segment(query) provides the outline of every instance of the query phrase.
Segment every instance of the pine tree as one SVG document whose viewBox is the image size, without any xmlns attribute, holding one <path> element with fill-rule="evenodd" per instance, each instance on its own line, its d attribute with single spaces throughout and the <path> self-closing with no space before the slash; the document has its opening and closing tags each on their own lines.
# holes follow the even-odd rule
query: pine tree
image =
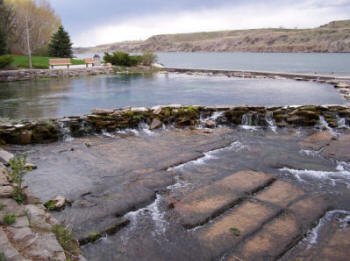
<svg viewBox="0 0 350 261">
<path fill-rule="evenodd" d="M 51 57 L 70 58 L 73 56 L 72 47 L 72 43 L 71 43 L 69 34 L 64 30 L 63 26 L 60 26 L 57 32 L 53 34 L 51 41 L 49 45 L 49 54 Z"/>
</svg>

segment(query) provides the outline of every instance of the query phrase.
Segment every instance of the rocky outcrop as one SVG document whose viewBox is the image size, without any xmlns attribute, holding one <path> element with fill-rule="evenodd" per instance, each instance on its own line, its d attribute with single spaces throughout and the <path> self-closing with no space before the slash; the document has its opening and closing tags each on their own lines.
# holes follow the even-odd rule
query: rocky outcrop
<svg viewBox="0 0 350 261">
<path fill-rule="evenodd" d="M 113 72 L 113 69 L 109 67 L 95 67 L 91 68 L 84 68 L 62 69 L 57 69 L 53 70 L 47 69 L 32 69 L 16 70 L 0 71 L 0 82 L 22 81 L 29 80 L 33 80 L 41 78 L 53 78 L 70 77 L 74 77 L 91 75 L 108 74 Z"/>
<path fill-rule="evenodd" d="M 54 233 L 56 227 L 60 226 L 57 220 L 45 211 L 45 208 L 33 197 L 28 194 L 26 205 L 19 205 L 12 197 L 12 192 L 13 188 L 8 178 L 8 173 L 6 167 L 0 163 L 0 250 L 1 256 L 7 260 L 60 260 L 65 261 L 69 255 L 70 260 L 79 260 L 79 252 L 71 253 L 66 256 L 64 247 L 59 243 L 60 239 L 58 235 Z"/>
<path fill-rule="evenodd" d="M 46 143 L 60 140 L 67 135 L 78 137 L 105 131 L 112 132 L 129 128 L 137 128 L 140 126 L 150 126 L 150 129 L 156 129 L 164 125 L 170 125 L 180 128 L 196 127 L 200 126 L 212 128 L 218 125 L 224 125 L 234 127 L 240 125 L 258 126 L 265 127 L 274 124 L 278 127 L 282 128 L 287 127 L 310 127 L 322 124 L 328 124 L 329 127 L 343 127 L 350 124 L 350 108 L 345 106 L 317 106 L 281 107 L 251 107 L 245 106 L 220 108 L 216 107 L 186 106 L 173 105 L 168 106 L 159 106 L 151 109 L 145 108 L 132 108 L 109 110 L 102 109 L 94 110 L 91 114 L 80 117 L 73 117 L 43 121 L 25 121 L 2 124 L 0 124 L 0 142 L 11 144 L 25 144 Z M 325 123 L 320 120 L 324 118 Z"/>
</svg>

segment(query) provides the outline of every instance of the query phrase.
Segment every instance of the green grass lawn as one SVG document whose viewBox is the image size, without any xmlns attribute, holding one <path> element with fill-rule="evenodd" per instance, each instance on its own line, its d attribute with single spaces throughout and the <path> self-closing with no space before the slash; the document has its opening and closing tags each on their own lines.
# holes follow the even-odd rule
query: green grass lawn
<svg viewBox="0 0 350 261">
<path fill-rule="evenodd" d="M 33 56 L 32 59 L 33 68 L 40 69 L 48 69 L 49 67 L 49 59 L 52 59 L 52 57 Z M 12 55 L 12 56 L 14 60 L 12 64 L 10 64 L 14 67 L 21 68 L 28 68 L 28 56 L 26 56 Z M 72 66 L 73 65 L 79 65 L 84 64 L 86 63 L 82 60 L 76 59 L 71 59 Z"/>
</svg>

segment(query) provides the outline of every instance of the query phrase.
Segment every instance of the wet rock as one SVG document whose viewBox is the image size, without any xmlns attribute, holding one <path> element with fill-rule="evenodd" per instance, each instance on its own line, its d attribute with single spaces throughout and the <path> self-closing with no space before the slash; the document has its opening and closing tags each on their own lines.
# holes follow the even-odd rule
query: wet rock
<svg viewBox="0 0 350 261">
<path fill-rule="evenodd" d="M 12 186 L 0 186 L 0 198 L 8 198 L 12 197 L 13 193 L 14 190 Z"/>
<path fill-rule="evenodd" d="M 336 139 L 337 140 L 332 139 L 328 142 L 328 146 L 323 150 L 322 149 L 321 155 L 327 158 L 334 158 L 338 160 L 350 162 L 350 152 L 349 148 L 350 140 L 350 134 L 345 134 L 347 135 L 342 135 Z"/>
<path fill-rule="evenodd" d="M 300 146 L 304 149 L 306 149 L 318 151 L 323 148 L 329 145 L 331 142 L 333 136 L 330 132 L 326 131 L 320 131 L 322 132 L 317 132 L 309 136 L 299 143 Z"/>
<path fill-rule="evenodd" d="M 132 107 L 130 110 L 133 112 L 146 112 L 149 110 L 147 108 L 143 107 Z"/>
<path fill-rule="evenodd" d="M 10 183 L 8 179 L 8 172 L 5 166 L 3 166 L 0 162 L 0 186 L 5 186 L 10 185 Z"/>
<path fill-rule="evenodd" d="M 154 110 L 152 111 L 154 115 L 157 115 L 161 114 L 162 110 L 162 107 L 158 106 L 160 107 L 156 107 L 152 109 Z"/>
<path fill-rule="evenodd" d="M 255 235 L 244 243 L 232 256 L 227 259 L 230 260 L 235 260 L 234 257 L 239 259 L 237 260 L 274 260 L 277 258 L 287 250 L 289 249 L 289 246 L 300 234 L 299 224 L 293 215 L 289 214 L 285 214 L 275 219 L 267 224 Z"/>
<path fill-rule="evenodd" d="M 69 201 L 66 200 L 65 197 L 61 196 L 58 196 L 51 200 L 50 200 L 43 205 L 49 210 L 52 211 L 59 211 L 65 208 L 67 204 L 70 204 Z"/>
<path fill-rule="evenodd" d="M 4 150 L 0 148 L 0 162 L 6 164 L 7 164 L 11 161 L 10 160 L 14 158 L 14 155 L 11 153 Z"/>
<path fill-rule="evenodd" d="M 227 123 L 232 124 L 239 125 L 242 123 L 242 119 L 243 115 L 247 113 L 250 110 L 246 107 L 238 107 L 229 110 L 224 113 L 225 118 L 227 119 Z"/>
<path fill-rule="evenodd" d="M 32 141 L 35 143 L 43 143 L 48 142 L 57 141 L 59 137 L 59 127 L 57 123 L 58 122 L 51 121 L 47 121 L 45 122 L 41 122 L 34 126 L 32 130 Z"/>
<path fill-rule="evenodd" d="M 159 119 L 155 118 L 152 120 L 152 122 L 150 126 L 150 130 L 152 130 L 157 129 L 162 127 L 162 123 Z"/>
<path fill-rule="evenodd" d="M 196 231 L 196 235 L 202 246 L 209 250 L 213 258 L 212 259 L 218 258 L 232 249 L 243 238 L 257 230 L 267 221 L 273 217 L 278 213 L 278 210 L 257 202 L 246 201 L 237 207 L 230 210 L 212 223 L 205 227 L 200 228 Z M 231 230 L 239 231 L 239 236 L 236 236 Z"/>
<path fill-rule="evenodd" d="M 122 228 L 129 224 L 130 221 L 128 219 L 121 217 L 123 218 L 115 218 L 106 220 L 97 224 L 93 231 L 88 232 L 83 234 L 79 234 L 75 233 L 81 246 L 89 243 L 93 243 L 101 238 L 106 235 L 113 235 L 119 231 Z"/>
<path fill-rule="evenodd" d="M 31 257 L 32 260 L 50 260 L 65 261 L 66 257 L 63 248 L 60 246 L 55 237 L 56 236 L 51 233 L 42 233 L 30 246 L 30 247 L 25 250 L 26 255 Z"/>
<path fill-rule="evenodd" d="M 350 88 L 350 83 L 344 82 L 338 82 L 335 86 L 335 88 Z"/>
<path fill-rule="evenodd" d="M 277 205 L 281 207 L 285 207 L 292 202 L 298 198 L 302 197 L 305 194 L 303 190 L 287 182 L 286 182 L 279 180 L 275 182 L 272 185 L 261 192 L 257 194 L 256 198 L 262 201 L 269 202 L 269 203 Z"/>
<path fill-rule="evenodd" d="M 93 111 L 92 109 L 92 114 L 104 116 L 111 114 L 115 111 L 111 109 L 94 109 Z"/>
<path fill-rule="evenodd" d="M 212 120 L 207 120 L 205 123 L 205 127 L 208 128 L 215 128 L 216 126 L 216 122 Z"/>
<path fill-rule="evenodd" d="M 173 114 L 176 126 L 180 128 L 188 126 L 195 126 L 198 124 L 200 115 L 199 108 L 197 107 L 191 106 L 187 106 L 189 107 L 182 107 L 176 110 L 173 110 Z"/>
<path fill-rule="evenodd" d="M 22 205 L 18 205 L 16 201 L 11 198 L 3 198 L 5 199 L 1 199 L 1 204 L 2 202 L 3 206 L 2 210 L 0 210 L 0 220 L 2 220 L 4 216 L 10 212 L 18 217 L 23 216 L 26 214 L 24 207 Z"/>
<path fill-rule="evenodd" d="M 31 227 L 38 229 L 40 229 L 46 231 L 51 231 L 52 226 L 53 225 L 48 222 L 52 221 L 50 219 L 50 215 L 45 212 L 45 210 L 35 205 L 28 205 L 24 207 L 27 214 Z"/>
<path fill-rule="evenodd" d="M 31 163 L 26 163 L 24 167 L 26 168 L 24 169 L 28 169 L 26 170 L 30 171 L 38 168 L 37 167 L 35 164 Z"/>
<path fill-rule="evenodd" d="M 22 131 L 19 136 L 19 143 L 22 145 L 27 145 L 32 143 L 32 131 L 28 130 L 24 131 Z"/>
<path fill-rule="evenodd" d="M 231 175 L 208 186 L 201 188 L 187 196 L 179 202 L 175 204 L 175 211 L 180 217 L 182 225 L 187 228 L 191 228 L 205 223 L 210 219 L 218 215 L 239 202 L 244 197 L 249 194 L 270 183 L 274 180 L 271 175 L 263 173 L 251 171 L 242 171 Z"/>
<path fill-rule="evenodd" d="M 3 253 L 7 261 L 8 260 L 18 260 L 22 261 L 26 260 L 21 256 L 17 249 L 13 247 L 8 238 L 6 234 L 2 228 L 0 228 L 0 253 Z"/>
<path fill-rule="evenodd" d="M 16 220 L 16 222 L 12 225 L 11 226 L 16 228 L 20 228 L 29 227 L 29 221 L 27 217 L 25 216 L 20 216 L 22 217 L 17 217 Z"/>
</svg>

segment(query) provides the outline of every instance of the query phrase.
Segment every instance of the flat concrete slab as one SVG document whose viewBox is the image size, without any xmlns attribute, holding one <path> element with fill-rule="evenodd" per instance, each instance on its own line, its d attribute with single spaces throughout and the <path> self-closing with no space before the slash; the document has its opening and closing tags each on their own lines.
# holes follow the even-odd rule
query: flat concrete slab
<svg viewBox="0 0 350 261">
<path fill-rule="evenodd" d="M 266 174 L 261 172 L 247 171 L 242 171 L 224 178 L 200 189 L 190 194 L 175 205 L 175 211 L 181 218 L 181 222 L 185 227 L 190 228 L 203 224 L 236 204 L 247 195 L 252 193 L 270 184 L 274 179 L 272 175 Z"/>
</svg>

